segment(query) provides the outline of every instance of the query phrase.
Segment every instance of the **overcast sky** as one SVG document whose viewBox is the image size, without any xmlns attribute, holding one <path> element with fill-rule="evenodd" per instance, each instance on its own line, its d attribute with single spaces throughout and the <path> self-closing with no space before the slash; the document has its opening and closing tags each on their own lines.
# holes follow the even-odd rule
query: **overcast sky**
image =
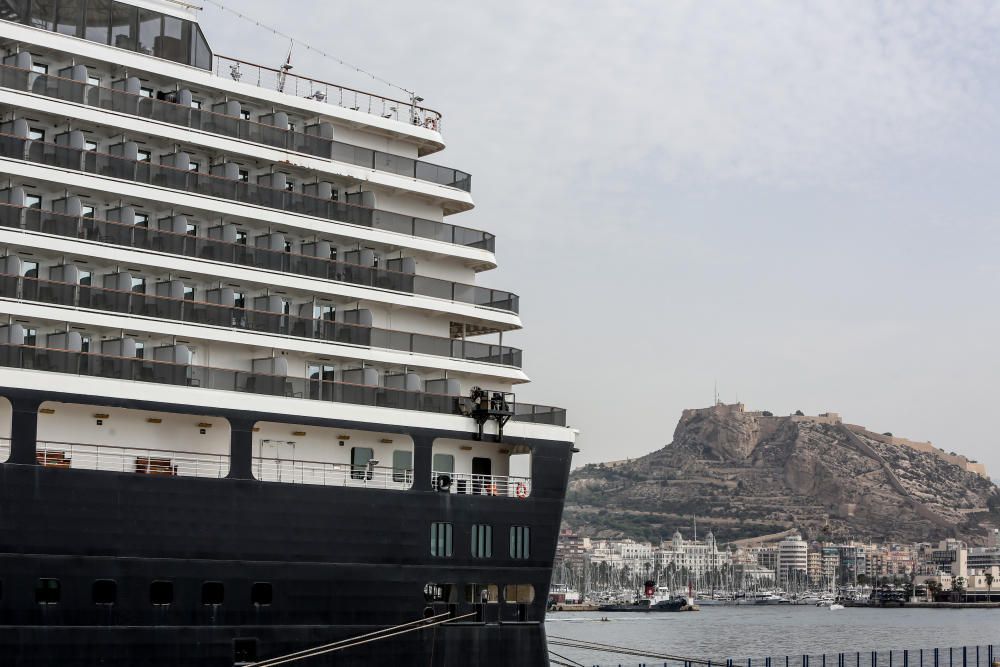
<svg viewBox="0 0 1000 667">
<path fill-rule="evenodd" d="M 579 463 L 638 456 L 668 443 L 682 408 L 710 406 L 716 381 L 721 399 L 779 413 L 840 411 L 846 420 L 941 446 L 984 461 L 998 478 L 1000 286 L 1000 4 L 972 2 L 829 2 L 504 0 L 500 2 L 293 0 L 228 0 L 229 5 L 417 92 L 444 114 L 443 131 L 449 147 L 431 160 L 471 172 L 477 208 L 449 220 L 496 233 L 500 269 L 480 275 L 479 283 L 520 293 L 525 331 L 504 339 L 525 349 L 525 367 L 535 382 L 518 390 L 519 399 L 568 407 L 570 423 L 581 430 Z M 289 43 L 208 5 L 201 18 L 215 51 L 278 67 Z M 302 48 L 294 49 L 295 72 L 384 93 L 399 94 Z"/>
</svg>

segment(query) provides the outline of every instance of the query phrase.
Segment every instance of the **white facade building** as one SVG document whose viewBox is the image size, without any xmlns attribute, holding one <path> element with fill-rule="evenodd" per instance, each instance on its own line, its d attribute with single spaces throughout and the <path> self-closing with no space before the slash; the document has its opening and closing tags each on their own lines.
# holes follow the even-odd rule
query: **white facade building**
<svg viewBox="0 0 1000 667">
<path fill-rule="evenodd" d="M 797 534 L 785 538 L 778 544 L 777 557 L 777 573 L 780 586 L 785 586 L 791 582 L 805 582 L 808 570 L 808 544 Z"/>
</svg>

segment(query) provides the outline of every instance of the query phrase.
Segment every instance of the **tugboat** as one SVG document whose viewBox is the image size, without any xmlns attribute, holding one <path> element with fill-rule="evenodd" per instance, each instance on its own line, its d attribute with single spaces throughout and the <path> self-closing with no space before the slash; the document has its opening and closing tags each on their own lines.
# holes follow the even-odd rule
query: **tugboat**
<svg viewBox="0 0 1000 667">
<path fill-rule="evenodd" d="M 656 600 L 656 586 L 655 581 L 645 581 L 645 595 L 640 597 L 637 590 L 636 600 L 629 603 L 616 603 L 599 606 L 598 611 L 605 612 L 660 612 L 697 611 L 698 608 L 690 597 L 668 597 Z"/>
</svg>

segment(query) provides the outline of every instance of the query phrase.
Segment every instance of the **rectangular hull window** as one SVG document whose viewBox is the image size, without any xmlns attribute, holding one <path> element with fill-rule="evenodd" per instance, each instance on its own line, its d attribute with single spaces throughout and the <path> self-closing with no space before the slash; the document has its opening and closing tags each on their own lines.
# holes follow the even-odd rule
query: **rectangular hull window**
<svg viewBox="0 0 1000 667">
<path fill-rule="evenodd" d="M 453 553 L 452 544 L 452 537 L 453 529 L 451 523 L 436 522 L 431 524 L 430 539 L 431 537 L 431 555 L 435 557 L 451 557 Z"/>
<path fill-rule="evenodd" d="M 512 526 L 510 529 L 510 557 L 513 559 L 526 559 L 530 558 L 530 528 L 526 526 Z"/>
</svg>

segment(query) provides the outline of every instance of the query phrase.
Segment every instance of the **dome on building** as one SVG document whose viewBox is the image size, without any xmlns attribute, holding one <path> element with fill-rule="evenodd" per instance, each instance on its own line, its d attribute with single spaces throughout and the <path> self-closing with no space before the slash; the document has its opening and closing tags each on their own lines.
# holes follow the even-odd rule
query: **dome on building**
<svg viewBox="0 0 1000 667">
<path fill-rule="evenodd" d="M 679 546 L 683 543 L 683 539 L 681 534 L 678 529 L 673 536 L 672 541 L 675 545 Z"/>
</svg>

